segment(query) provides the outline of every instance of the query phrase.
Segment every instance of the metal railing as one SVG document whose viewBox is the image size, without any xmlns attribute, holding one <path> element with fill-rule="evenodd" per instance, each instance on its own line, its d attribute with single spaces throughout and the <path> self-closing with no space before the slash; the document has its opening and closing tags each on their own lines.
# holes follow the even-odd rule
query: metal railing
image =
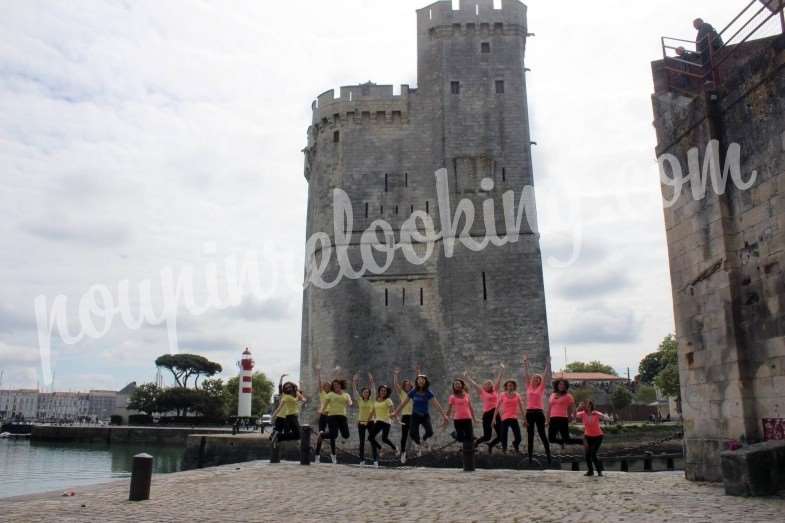
<svg viewBox="0 0 785 523">
<path fill-rule="evenodd" d="M 785 35 L 785 0 L 752 0 L 719 32 L 712 31 L 698 41 L 662 36 L 661 41 L 665 69 L 668 73 L 668 85 L 671 90 L 690 94 L 716 88 L 720 83 L 720 67 L 736 54 L 739 48 L 762 29 L 768 22 L 779 15 Z"/>
</svg>

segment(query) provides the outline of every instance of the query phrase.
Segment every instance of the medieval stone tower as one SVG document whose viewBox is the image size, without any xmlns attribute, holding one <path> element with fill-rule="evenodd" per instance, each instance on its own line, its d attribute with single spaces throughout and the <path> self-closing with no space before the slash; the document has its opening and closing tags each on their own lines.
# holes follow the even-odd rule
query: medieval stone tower
<svg viewBox="0 0 785 523">
<path fill-rule="evenodd" d="M 396 241 L 400 241 L 401 226 L 416 210 L 426 213 L 440 232 L 443 209 L 439 209 L 434 171 L 447 169 L 451 217 L 460 199 L 471 201 L 476 213 L 471 230 L 458 226 L 459 235 L 481 240 L 488 232 L 482 216 L 483 202 L 494 201 L 496 234 L 503 236 L 508 229 L 502 209 L 502 194 L 514 190 L 517 211 L 524 187 L 533 185 L 524 58 L 527 33 L 526 6 L 516 0 L 504 0 L 500 9 L 494 9 L 493 0 L 464 0 L 456 11 L 450 1 L 439 1 L 418 11 L 418 89 L 403 85 L 396 95 L 392 86 L 369 84 L 341 87 L 338 97 L 332 90 L 321 94 L 313 105 L 313 122 L 308 131 L 305 174 L 309 184 L 307 234 L 326 233 L 334 246 L 333 189 L 344 189 L 351 200 L 354 219 L 347 251 L 355 269 L 361 266 L 362 234 L 376 219 L 389 222 Z M 354 279 L 344 278 L 330 290 L 311 285 L 304 290 L 301 365 L 301 379 L 306 390 L 315 391 L 315 368 L 319 364 L 326 379 L 338 365 L 344 378 L 373 371 L 378 383 L 391 383 L 393 368 L 402 367 L 402 377 L 412 377 L 416 363 L 429 375 L 438 398 L 445 400 L 451 379 L 470 368 L 477 379 L 485 379 L 501 361 L 520 379 L 521 355 L 527 351 L 535 369 L 542 369 L 549 352 L 539 236 L 525 218 L 518 240 L 499 247 L 492 244 L 476 252 L 458 243 L 452 256 L 445 256 L 443 241 L 436 241 L 432 255 L 421 265 L 410 264 L 397 250 L 393 263 L 385 272 Z M 338 270 L 334 248 L 323 279 L 331 281 Z M 425 244 L 414 244 L 415 252 L 425 253 Z M 323 260 L 325 249 L 317 249 L 314 257 Z"/>
</svg>

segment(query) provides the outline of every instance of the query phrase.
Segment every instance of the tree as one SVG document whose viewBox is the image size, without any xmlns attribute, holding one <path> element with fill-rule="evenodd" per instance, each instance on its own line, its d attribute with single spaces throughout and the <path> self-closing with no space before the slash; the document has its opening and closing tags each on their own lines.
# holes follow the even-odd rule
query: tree
<svg viewBox="0 0 785 523">
<path fill-rule="evenodd" d="M 622 411 L 626 408 L 631 405 L 632 401 L 632 396 L 625 386 L 617 386 L 613 391 L 610 398 L 611 404 L 616 412 Z"/>
<path fill-rule="evenodd" d="M 199 390 L 202 394 L 199 404 L 194 406 L 194 410 L 211 419 L 224 419 L 227 415 L 229 399 L 225 386 L 222 379 L 208 379 L 203 382 Z"/>
<path fill-rule="evenodd" d="M 139 386 L 133 391 L 129 399 L 128 405 L 128 409 L 142 412 L 151 416 L 154 412 L 158 412 L 159 404 L 159 399 L 162 391 L 155 383 L 147 383 Z"/>
<path fill-rule="evenodd" d="M 591 399 L 594 394 L 594 390 L 590 387 L 586 386 L 573 389 L 571 389 L 571 393 L 574 397 L 576 406 L 589 399 Z"/>
<path fill-rule="evenodd" d="M 253 392 L 252 395 L 252 414 L 256 416 L 260 416 L 268 410 L 270 406 L 274 387 L 273 383 L 268 379 L 264 373 L 259 372 L 253 374 L 252 383 Z M 228 380 L 225 385 L 225 389 L 227 396 L 228 415 L 232 416 L 236 416 L 238 399 L 239 377 L 233 377 Z"/>
<path fill-rule="evenodd" d="M 616 371 L 610 366 L 597 361 L 592 361 L 588 363 L 580 362 L 573 362 L 566 365 L 565 372 L 580 373 L 597 372 L 617 376 Z"/>
<path fill-rule="evenodd" d="M 639 404 L 643 404 L 648 405 L 657 400 L 656 390 L 653 386 L 649 385 L 641 385 L 639 389 L 635 395 L 635 399 Z"/>
<path fill-rule="evenodd" d="M 198 407 L 202 404 L 203 395 L 203 391 L 181 387 L 173 387 L 162 391 L 159 398 L 158 403 L 160 412 L 176 412 L 176 416 L 186 416 L 190 410 L 198 411 Z"/>
<path fill-rule="evenodd" d="M 220 364 L 210 361 L 202 356 L 190 354 L 167 354 L 161 356 L 155 360 L 156 366 L 166 368 L 172 373 L 177 387 L 188 388 L 188 379 L 192 376 L 196 376 L 194 386 L 197 386 L 200 375 L 210 377 L 221 372 L 222 368 Z"/>
<path fill-rule="evenodd" d="M 641 382 L 649 385 L 653 384 L 656 377 L 665 367 L 667 363 L 663 358 L 664 354 L 677 353 L 678 346 L 675 337 L 670 333 L 662 342 L 659 347 L 657 352 L 652 353 L 643 358 L 639 366 L 639 373 Z"/>
</svg>

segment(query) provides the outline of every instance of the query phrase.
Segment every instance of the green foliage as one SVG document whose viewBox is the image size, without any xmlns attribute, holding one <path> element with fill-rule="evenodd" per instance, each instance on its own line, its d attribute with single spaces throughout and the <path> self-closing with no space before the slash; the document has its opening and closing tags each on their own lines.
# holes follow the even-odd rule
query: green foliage
<svg viewBox="0 0 785 523">
<path fill-rule="evenodd" d="M 596 372 L 617 376 L 616 371 L 610 366 L 597 361 L 592 361 L 588 363 L 580 362 L 572 362 L 566 365 L 565 370 L 567 372 L 579 373 Z"/>
<path fill-rule="evenodd" d="M 675 337 L 671 334 L 666 337 L 661 344 L 659 350 L 663 367 L 656 377 L 654 381 L 657 387 L 667 396 L 672 396 L 680 398 L 680 383 L 678 363 L 678 345 Z"/>
<path fill-rule="evenodd" d="M 622 386 L 617 386 L 613 391 L 610 398 L 611 404 L 616 412 L 620 411 L 626 408 L 631 405 L 632 401 L 632 394 L 628 391 L 626 387 Z"/>
<path fill-rule="evenodd" d="M 182 387 L 172 387 L 174 388 L 164 389 L 159 396 L 158 405 L 159 412 L 176 412 L 177 416 L 185 416 L 190 411 L 198 412 L 203 404 L 204 391 Z"/>
<path fill-rule="evenodd" d="M 159 400 L 162 390 L 155 383 L 147 383 L 139 386 L 134 390 L 129 399 L 128 409 L 143 412 L 148 415 L 159 412 Z"/>
<path fill-rule="evenodd" d="M 636 394 L 635 399 L 637 403 L 642 404 L 648 405 L 657 400 L 656 390 L 653 386 L 649 385 L 641 385 Z"/>
<path fill-rule="evenodd" d="M 253 390 L 252 399 L 252 414 L 256 416 L 260 416 L 268 411 L 271 404 L 274 386 L 264 373 L 258 372 L 253 374 L 252 385 Z M 229 416 L 235 416 L 237 412 L 239 377 L 233 377 L 227 381 L 224 387 L 227 398 L 227 411 Z"/>
<path fill-rule="evenodd" d="M 172 373 L 177 387 L 187 388 L 190 377 L 195 376 L 195 386 L 197 385 L 200 376 L 210 377 L 221 372 L 222 368 L 220 364 L 210 361 L 202 356 L 191 354 L 167 354 L 161 356 L 155 360 L 155 366 L 168 369 Z"/>
<path fill-rule="evenodd" d="M 202 394 L 199 404 L 194 407 L 194 410 L 211 419 L 224 419 L 228 413 L 229 398 L 224 384 L 222 378 L 205 380 L 202 384 L 199 390 Z"/>
<path fill-rule="evenodd" d="M 658 351 L 658 352 L 651 353 L 644 357 L 639 366 L 639 374 L 641 383 L 648 385 L 653 384 L 656 377 L 662 370 L 664 367 L 662 360 L 662 353 Z"/>
</svg>

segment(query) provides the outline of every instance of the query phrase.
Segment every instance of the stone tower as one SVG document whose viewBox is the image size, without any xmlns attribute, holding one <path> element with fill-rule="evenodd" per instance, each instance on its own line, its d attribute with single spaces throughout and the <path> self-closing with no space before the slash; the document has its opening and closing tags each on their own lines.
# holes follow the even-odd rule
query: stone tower
<svg viewBox="0 0 785 523">
<path fill-rule="evenodd" d="M 441 232 L 444 215 L 454 216 L 460 199 L 472 203 L 476 214 L 473 226 L 465 231 L 461 220 L 457 236 L 480 241 L 494 224 L 499 237 L 510 231 L 502 211 L 502 195 L 514 191 L 517 213 L 524 188 L 533 184 L 524 59 L 527 34 L 526 6 L 516 0 L 503 0 L 501 9 L 494 9 L 493 0 L 462 1 L 460 10 L 453 10 L 450 1 L 439 1 L 418 11 L 418 89 L 403 85 L 397 95 L 391 86 L 369 84 L 341 87 L 339 97 L 331 90 L 320 95 L 313 105 L 313 122 L 308 131 L 305 174 L 309 183 L 307 237 L 324 232 L 334 246 L 345 224 L 333 225 L 333 189 L 340 188 L 350 197 L 354 221 L 347 233 L 347 252 L 355 270 L 360 267 L 364 231 L 377 219 L 389 222 L 396 242 L 401 242 L 401 226 L 417 211 L 433 220 L 436 230 Z M 330 290 L 310 284 L 304 291 L 301 362 L 301 378 L 306 391 L 315 391 L 315 366 L 320 364 L 325 378 L 332 377 L 332 369 L 340 365 L 342 377 L 373 372 L 378 383 L 391 383 L 393 368 L 402 367 L 402 377 L 412 377 L 416 363 L 429 375 L 439 400 L 446 400 L 450 380 L 469 368 L 477 379 L 485 379 L 501 361 L 520 379 L 521 354 L 529 353 L 534 369 L 542 369 L 549 352 L 539 236 L 533 219 L 525 220 L 516 241 L 475 251 L 458 242 L 447 256 L 443 239 L 433 243 L 433 252 L 424 264 L 410 264 L 398 250 L 392 263 L 383 273 L 343 279 Z M 449 210 L 439 206 L 434 172 L 445 168 L 449 185 Z M 339 269 L 335 253 L 316 248 L 313 259 L 327 263 L 324 280 L 331 281 Z M 483 220 L 483 202 L 496 204 L 488 227 Z M 422 255 L 427 248 L 424 243 L 414 243 L 412 249 Z"/>
</svg>

